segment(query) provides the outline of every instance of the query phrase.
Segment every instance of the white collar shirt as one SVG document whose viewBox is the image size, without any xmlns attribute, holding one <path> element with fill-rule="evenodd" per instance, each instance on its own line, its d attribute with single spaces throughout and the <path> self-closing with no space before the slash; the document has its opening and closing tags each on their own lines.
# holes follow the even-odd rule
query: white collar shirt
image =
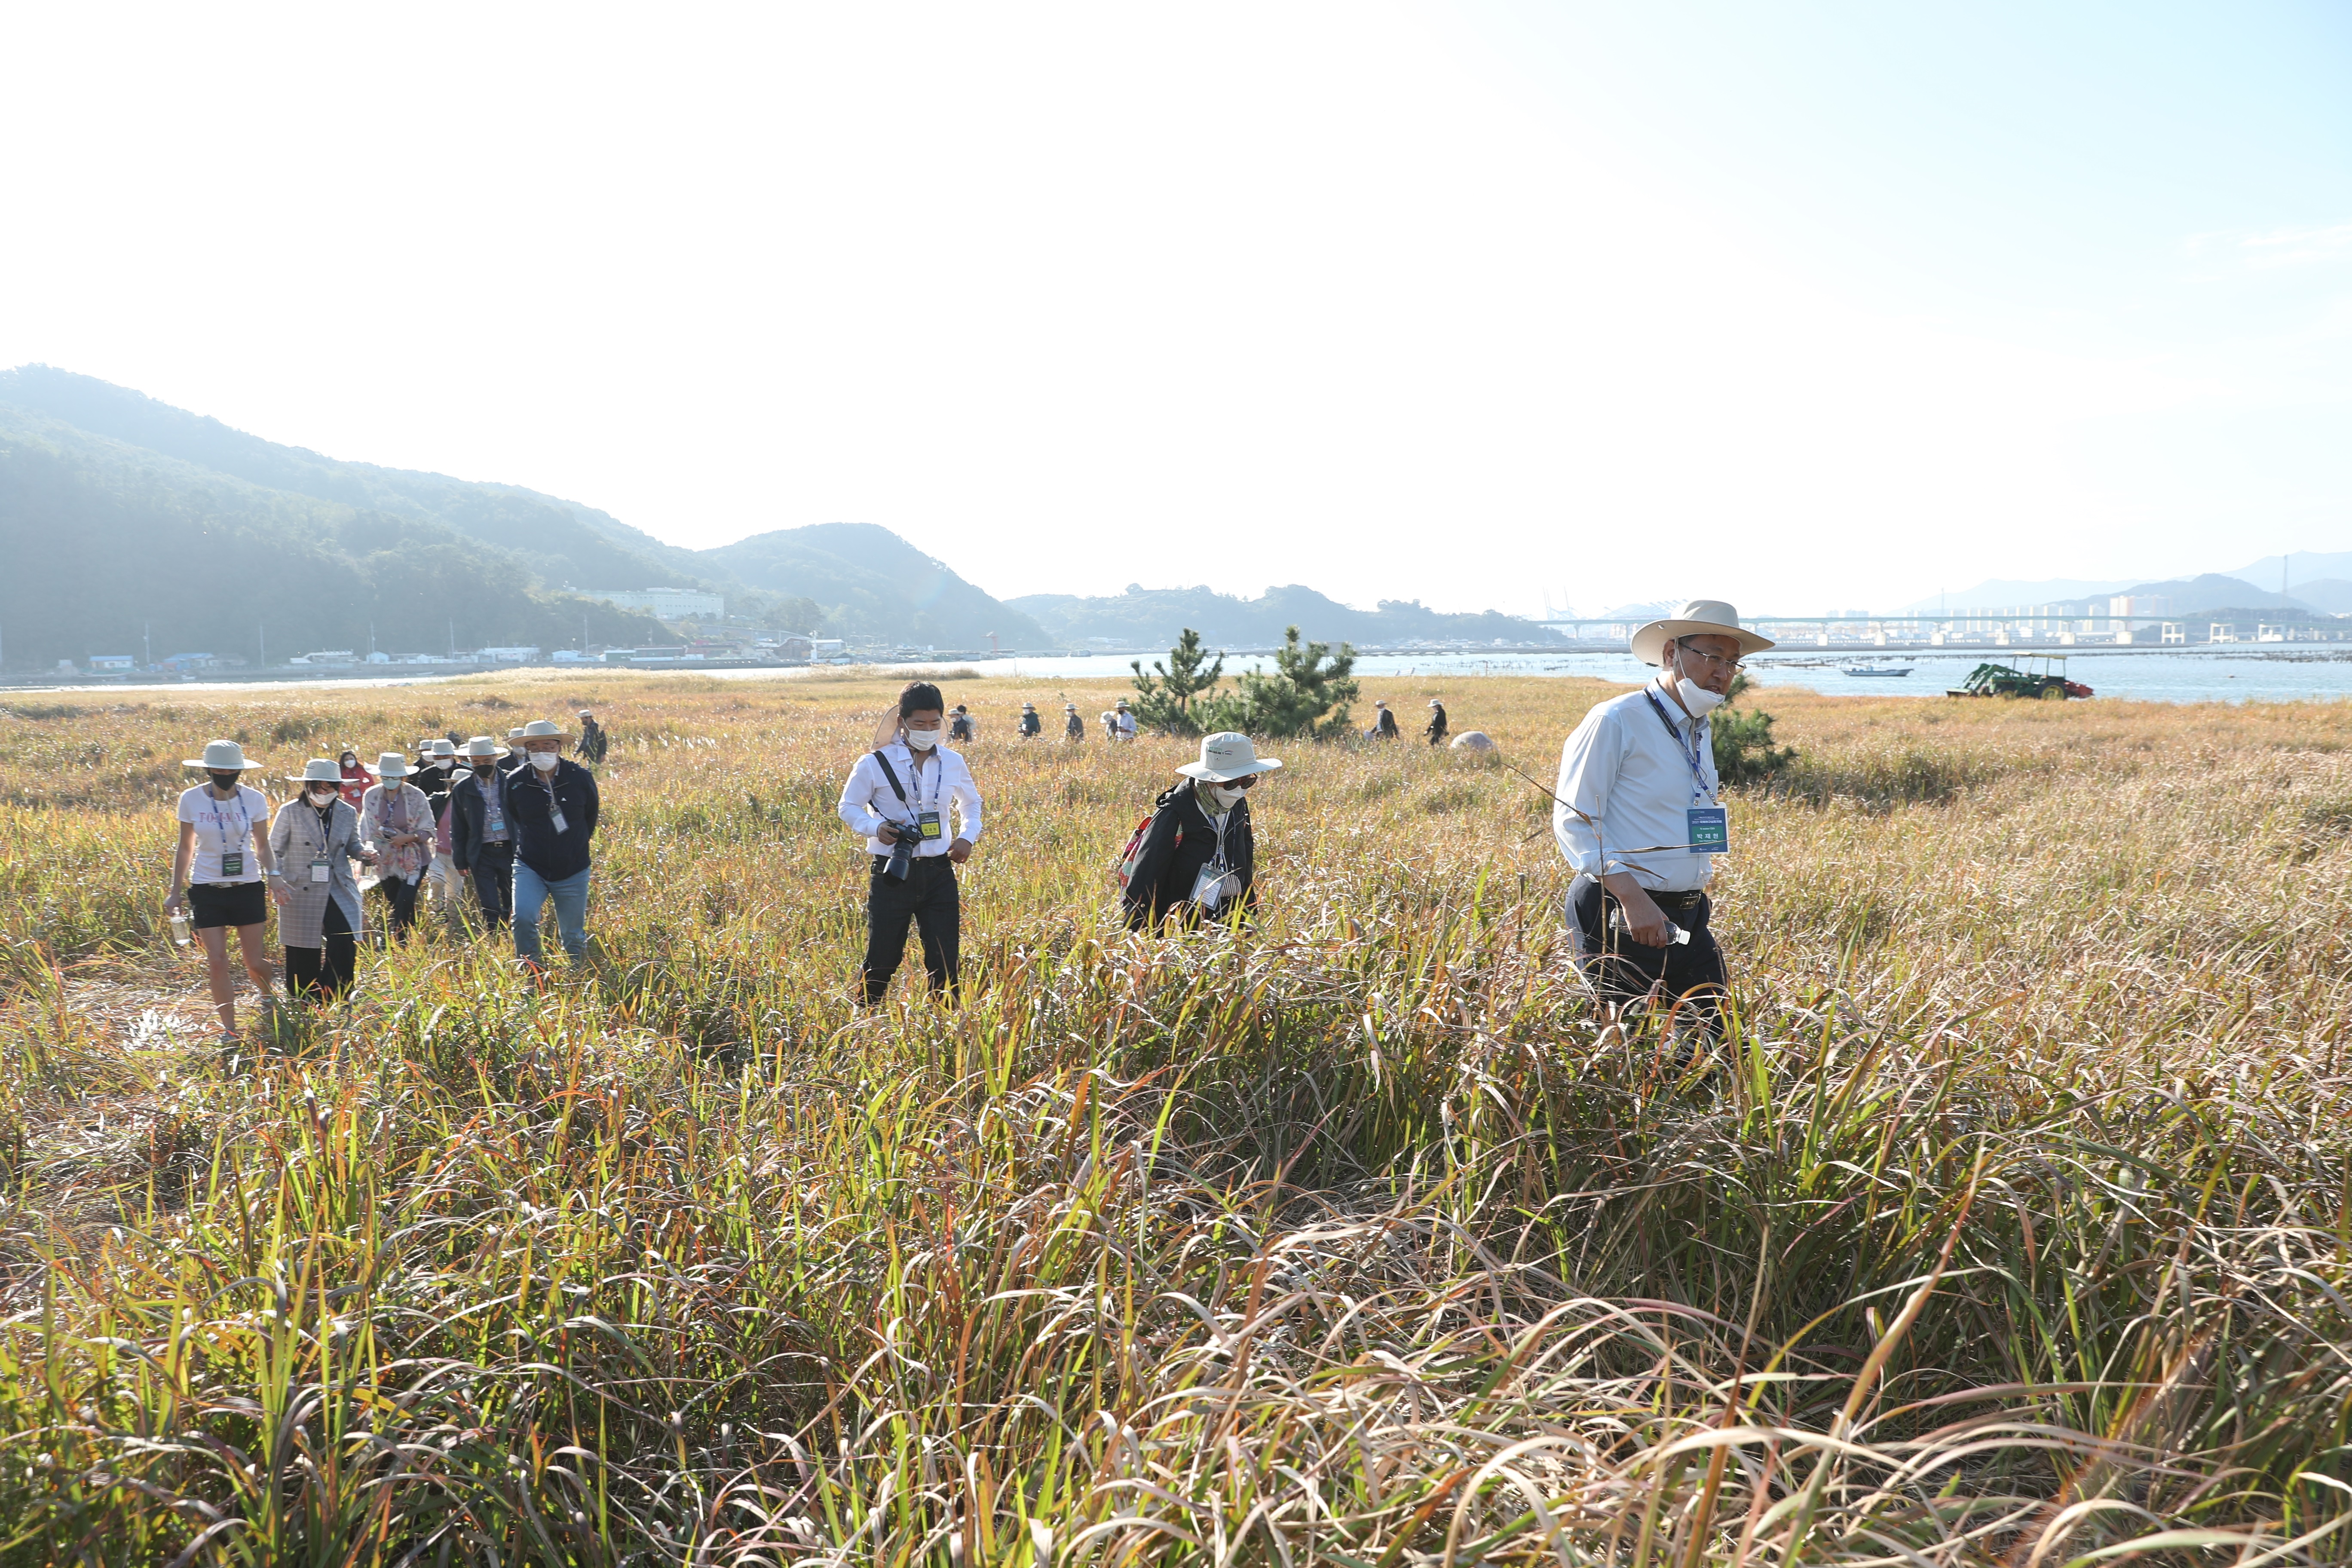
<svg viewBox="0 0 2352 1568">
<path fill-rule="evenodd" d="M 1578 877 L 1597 879 L 1622 869 L 1651 890 L 1686 891 L 1705 888 L 1712 872 L 1712 857 L 1678 847 L 1690 842 L 1689 806 L 1714 803 L 1720 795 L 1707 722 L 1692 719 L 1657 680 L 1640 690 L 1602 702 L 1591 710 L 1564 743 L 1553 816 L 1554 838 Z"/>
<path fill-rule="evenodd" d="M 844 785 L 836 813 L 848 828 L 865 837 L 869 854 L 887 855 L 891 849 L 877 837 L 881 824 L 911 825 L 921 811 L 941 811 L 941 836 L 919 842 L 914 853 L 922 858 L 947 854 L 954 838 L 976 844 L 982 833 L 982 801 L 968 764 L 960 754 L 944 745 L 935 747 L 919 770 L 909 747 L 896 742 L 880 748 L 880 755 L 887 759 L 907 798 L 903 805 L 873 752 L 862 755 Z M 951 807 L 954 827 L 948 826 Z"/>
</svg>

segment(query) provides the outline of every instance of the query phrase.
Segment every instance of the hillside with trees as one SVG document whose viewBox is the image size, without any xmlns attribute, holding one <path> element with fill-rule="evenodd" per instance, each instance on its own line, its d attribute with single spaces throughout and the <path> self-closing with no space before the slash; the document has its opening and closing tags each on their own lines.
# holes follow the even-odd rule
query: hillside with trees
<svg viewBox="0 0 2352 1568">
<path fill-rule="evenodd" d="M 1101 597 L 1037 595 L 1008 600 L 1013 608 L 1029 613 L 1059 642 L 1080 645 L 1097 639 L 1136 647 L 1172 647 L 1186 629 L 1196 629 L 1207 645 L 1226 647 L 1271 647 L 1284 644 L 1287 628 L 1297 626 L 1308 638 L 1371 647 L 1392 646 L 1409 641 L 1542 643 L 1562 639 L 1540 624 L 1493 612 L 1465 614 L 1433 611 L 1413 601 L 1383 600 L 1370 612 L 1349 607 L 1309 588 L 1295 584 L 1270 588 L 1255 600 L 1217 593 L 1204 586 L 1150 589 L 1130 584 L 1120 595 Z"/>
</svg>

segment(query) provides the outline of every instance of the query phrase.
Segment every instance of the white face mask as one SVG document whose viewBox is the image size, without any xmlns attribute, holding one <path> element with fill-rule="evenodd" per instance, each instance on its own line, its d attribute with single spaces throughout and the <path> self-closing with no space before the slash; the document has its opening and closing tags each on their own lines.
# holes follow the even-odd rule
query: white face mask
<svg viewBox="0 0 2352 1568">
<path fill-rule="evenodd" d="M 554 753 L 548 752 L 533 752 L 528 753 L 530 763 L 533 767 L 542 772 L 554 770 L 561 759 Z"/>
<path fill-rule="evenodd" d="M 1677 696 L 1693 718 L 1702 718 L 1714 708 L 1725 700 L 1723 697 L 1700 686 L 1686 677 L 1677 677 Z"/>
<path fill-rule="evenodd" d="M 940 731 L 937 728 L 918 730 L 909 728 L 904 731 L 907 744 L 915 751 L 929 751 L 936 746 L 940 738 Z"/>
<path fill-rule="evenodd" d="M 1227 787 L 1223 785 L 1212 785 L 1210 793 L 1220 804 L 1228 809 L 1247 797 L 1248 791 L 1243 789 Z"/>
<path fill-rule="evenodd" d="M 331 786 L 313 786 L 307 792 L 314 803 L 322 805 L 335 798 L 340 792 Z"/>
</svg>

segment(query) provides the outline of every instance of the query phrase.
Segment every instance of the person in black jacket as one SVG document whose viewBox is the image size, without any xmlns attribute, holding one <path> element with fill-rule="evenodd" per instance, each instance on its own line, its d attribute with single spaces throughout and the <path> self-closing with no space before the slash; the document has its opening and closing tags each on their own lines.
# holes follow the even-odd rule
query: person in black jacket
<svg viewBox="0 0 2352 1568">
<path fill-rule="evenodd" d="M 1255 853 L 1248 793 L 1264 775 L 1283 767 L 1278 760 L 1258 756 L 1249 737 L 1230 731 L 1204 737 L 1199 761 L 1179 767 L 1185 779 L 1159 799 L 1122 898 L 1127 922 L 1132 929 L 1156 928 L 1172 916 L 1184 924 L 1248 911 L 1255 902 Z"/>
<path fill-rule="evenodd" d="M 583 710 L 578 711 L 580 731 L 573 755 L 591 768 L 603 764 L 608 753 L 609 741 L 607 733 L 594 719 L 591 710 Z"/>
<path fill-rule="evenodd" d="M 1424 732 L 1431 746 L 1444 745 L 1447 738 L 1449 724 L 1447 713 L 1441 700 L 1433 698 L 1427 704 L 1432 712 Z"/>
<path fill-rule="evenodd" d="M 452 865 L 460 880 L 472 885 L 487 927 L 493 932 L 506 923 L 512 907 L 511 886 L 515 842 L 505 783 L 500 767 L 502 749 L 491 736 L 479 734 L 467 741 L 461 753 L 467 771 L 452 786 L 446 819 Z"/>
<path fill-rule="evenodd" d="M 553 900 L 562 945 L 572 963 L 587 960 L 586 916 L 591 873 L 590 842 L 598 819 L 599 799 L 593 773 L 560 754 L 566 736 L 557 724 L 542 720 L 530 721 L 517 733 L 528 764 L 502 775 L 515 835 L 513 932 L 517 955 L 528 970 L 538 971 L 541 960 L 540 919 L 545 902 Z"/>
<path fill-rule="evenodd" d="M 1384 700 L 1377 700 L 1375 704 L 1376 721 L 1369 737 L 1383 741 L 1393 741 L 1399 738 L 1399 727 L 1394 715 Z"/>
</svg>

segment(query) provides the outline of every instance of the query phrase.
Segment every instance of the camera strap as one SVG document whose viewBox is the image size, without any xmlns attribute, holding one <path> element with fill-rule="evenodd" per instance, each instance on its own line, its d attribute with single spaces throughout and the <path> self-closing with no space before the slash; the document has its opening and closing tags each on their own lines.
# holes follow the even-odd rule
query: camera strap
<svg viewBox="0 0 2352 1568">
<path fill-rule="evenodd" d="M 908 822 L 893 826 L 916 826 L 921 808 L 918 802 L 910 800 L 889 761 L 883 752 L 877 749 L 872 754 L 881 769 L 901 805 L 908 813 Z M 931 810 L 937 810 L 936 786 Z M 943 763 L 940 766 L 943 778 Z"/>
</svg>

